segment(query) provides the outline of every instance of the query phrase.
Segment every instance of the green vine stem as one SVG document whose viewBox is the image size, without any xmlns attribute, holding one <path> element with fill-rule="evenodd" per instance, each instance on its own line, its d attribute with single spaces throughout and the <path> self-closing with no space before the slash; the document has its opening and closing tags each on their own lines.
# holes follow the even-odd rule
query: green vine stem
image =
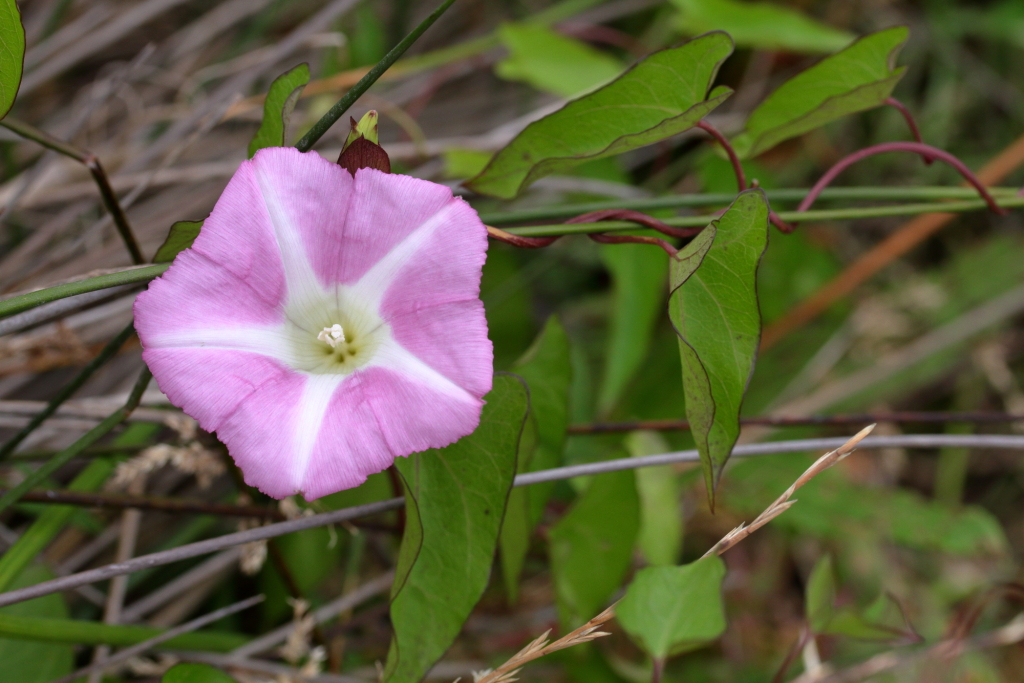
<svg viewBox="0 0 1024 683">
<path fill-rule="evenodd" d="M 134 263 L 138 265 L 146 262 L 139 245 L 121 205 L 98 158 L 92 153 L 64 142 L 22 121 L 7 117 L 0 121 L 0 125 L 23 137 L 34 141 L 42 146 L 80 162 L 89 170 L 98 186 L 102 199 Z"/>
<path fill-rule="evenodd" d="M 542 220 L 557 220 L 591 212 L 614 209 L 628 209 L 642 211 L 675 208 L 725 207 L 735 199 L 735 193 L 703 193 L 670 195 L 649 198 L 621 199 L 540 207 L 515 211 L 485 212 L 481 214 L 481 220 L 488 225 L 504 225 Z M 880 186 L 828 187 L 818 197 L 818 201 L 901 201 L 906 202 L 975 199 L 978 193 L 973 188 L 942 186 L 900 187 Z M 765 190 L 770 203 L 801 202 L 810 190 L 798 188 Z M 988 188 L 991 194 L 1003 200 L 1017 195 L 1018 188 L 1004 187 Z"/>
<path fill-rule="evenodd" d="M 20 295 L 0 302 L 0 318 L 22 312 L 42 304 L 80 294 L 123 285 L 148 282 L 165 272 L 171 264 L 157 264 L 84 279 Z M 883 206 L 814 210 L 804 212 L 782 211 L 777 213 L 783 220 L 818 221 L 844 221 L 869 218 L 907 216 L 930 213 L 960 213 L 987 209 L 986 203 L 980 200 L 914 203 Z M 525 237 L 541 237 L 635 230 L 636 223 L 624 221 L 605 221 L 600 223 L 556 224 L 509 228 L 502 232 Z M 662 221 L 671 227 L 704 227 L 714 218 L 710 214 L 667 218 Z M 1024 208 L 1024 198 L 1001 192 L 993 192 L 1003 208 Z M 494 215 L 485 214 L 480 217 L 494 223 Z M 615 202 L 616 207 L 623 208 L 628 202 Z M 797 190 L 800 194 L 795 200 L 807 192 L 803 190 Z M 582 205 L 574 205 L 574 212 Z M 728 195 L 728 200 L 734 199 L 734 195 Z M 948 188 L 950 192 L 958 188 Z"/>
<path fill-rule="evenodd" d="M 818 221 L 842 221 L 867 218 L 905 216 L 929 213 L 953 213 L 983 210 L 989 208 L 983 200 L 965 200 L 963 201 L 936 202 L 804 211 L 781 211 L 777 213 L 782 220 Z M 637 227 L 635 223 L 624 221 L 604 221 L 599 223 L 560 224 L 542 225 L 506 229 L 510 234 L 527 237 L 542 237 L 633 230 Z M 705 226 L 715 217 L 707 215 L 661 218 L 666 225 L 680 228 Z M 1024 197 L 1000 197 L 1000 205 L 1006 208 L 1024 208 Z"/>
<path fill-rule="evenodd" d="M 294 146 L 302 152 L 309 151 L 312 147 L 345 113 L 407 50 L 456 0 L 446 0 L 388 53 L 354 86 L 340 98 L 338 102 L 314 124 L 306 134 Z"/>
<path fill-rule="evenodd" d="M 128 284 L 146 283 L 156 278 L 168 269 L 171 264 L 159 264 L 138 268 L 133 268 L 70 282 L 12 297 L 0 302 L 0 318 L 23 312 L 49 302 L 81 294 Z"/>
</svg>

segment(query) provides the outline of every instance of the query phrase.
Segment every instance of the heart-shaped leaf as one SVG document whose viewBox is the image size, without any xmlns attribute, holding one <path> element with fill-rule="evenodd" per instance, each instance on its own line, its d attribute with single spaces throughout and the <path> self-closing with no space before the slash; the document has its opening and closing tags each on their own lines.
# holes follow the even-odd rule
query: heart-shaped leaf
<svg viewBox="0 0 1024 683">
<path fill-rule="evenodd" d="M 614 78 L 621 73 L 622 67 L 615 58 L 590 46 L 584 42 L 564 36 L 544 25 L 533 23 L 510 23 L 500 26 L 499 37 L 509 52 L 509 56 L 496 65 L 496 74 L 504 79 L 525 82 L 543 91 L 566 97 L 574 97 Z"/>
<path fill-rule="evenodd" d="M 310 72 L 307 63 L 302 63 L 281 75 L 272 82 L 264 103 L 264 112 L 261 125 L 249 145 L 248 155 L 251 159 L 258 150 L 268 147 L 282 146 L 286 145 L 286 135 L 289 118 L 304 87 L 310 81 Z"/>
<path fill-rule="evenodd" d="M 0 0 L 0 118 L 6 115 L 12 107 L 22 79 L 25 48 L 25 35 L 18 7 L 15 0 Z"/>
<path fill-rule="evenodd" d="M 739 411 L 752 372 L 760 339 L 761 323 L 756 291 L 756 273 L 768 239 L 768 206 L 763 190 L 750 190 L 740 194 L 726 212 L 695 237 L 670 263 L 670 317 L 679 337 L 687 418 L 702 461 L 710 499 L 714 505 L 714 489 L 739 434 Z"/>
<path fill-rule="evenodd" d="M 905 71 L 905 67 L 895 68 L 895 61 L 908 36 L 907 27 L 896 26 L 861 38 L 840 52 L 830 56 L 781 85 L 753 111 L 747 121 L 745 130 L 733 142 L 738 154 L 747 157 L 757 156 L 785 140 L 803 134 L 844 116 L 876 107 L 884 103 Z"/>
<path fill-rule="evenodd" d="M 480 424 L 474 433 L 445 448 L 426 451 L 395 461 L 406 489 L 406 525 L 396 571 L 390 614 L 394 632 L 383 679 L 387 683 L 417 683 L 452 643 L 487 585 L 504 510 L 515 472 L 517 446 L 528 408 L 527 391 L 520 379 L 500 374 L 486 397 Z"/>
<path fill-rule="evenodd" d="M 726 625 L 721 590 L 722 581 L 725 575 L 725 564 L 715 555 L 686 565 L 678 566 L 650 567 L 639 570 L 616 609 L 617 619 L 633 640 L 653 658 L 662 660 L 668 656 L 699 646 L 722 635 Z"/>
<path fill-rule="evenodd" d="M 769 50 L 782 50 L 805 53 L 828 53 L 840 49 L 854 40 L 854 36 L 816 21 L 796 10 L 771 2 L 756 2 L 736 0 L 671 0 L 680 10 L 678 24 L 681 30 L 689 36 L 712 30 L 724 30 L 733 38 L 737 46 Z"/>
<path fill-rule="evenodd" d="M 176 221 L 171 227 L 167 237 L 156 253 L 153 259 L 153 263 L 165 263 L 173 261 L 177 254 L 185 249 L 190 248 L 199 234 L 204 221 Z"/>
<path fill-rule="evenodd" d="M 507 199 L 514 197 L 539 178 L 571 168 L 583 162 L 615 155 L 657 142 L 692 127 L 732 92 L 723 86 L 707 93 L 721 64 L 732 53 L 732 41 L 726 33 L 714 32 L 697 38 L 681 46 L 656 52 L 636 64 L 612 82 L 569 103 L 561 109 L 531 124 L 494 156 L 482 173 L 466 183 L 467 187 L 479 193 Z"/>
</svg>

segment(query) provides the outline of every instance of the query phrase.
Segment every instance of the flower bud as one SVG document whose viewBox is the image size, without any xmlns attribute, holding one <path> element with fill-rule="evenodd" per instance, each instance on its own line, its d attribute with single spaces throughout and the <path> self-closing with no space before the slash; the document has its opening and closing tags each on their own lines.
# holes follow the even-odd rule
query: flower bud
<svg viewBox="0 0 1024 683">
<path fill-rule="evenodd" d="M 371 110 L 358 121 L 350 117 L 351 129 L 341 154 L 338 159 L 337 163 L 354 175 L 359 168 L 373 168 L 390 174 L 390 160 L 384 149 L 379 145 L 378 128 L 378 115 L 375 110 Z"/>
</svg>

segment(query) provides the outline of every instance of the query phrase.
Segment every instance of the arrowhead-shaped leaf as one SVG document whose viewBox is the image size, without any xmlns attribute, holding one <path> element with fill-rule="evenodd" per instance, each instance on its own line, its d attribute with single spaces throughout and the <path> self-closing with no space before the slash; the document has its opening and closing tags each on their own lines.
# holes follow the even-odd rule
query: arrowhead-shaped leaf
<svg viewBox="0 0 1024 683">
<path fill-rule="evenodd" d="M 264 103 L 264 113 L 260 127 L 249 145 L 248 155 L 251 159 L 258 150 L 268 147 L 282 146 L 286 144 L 287 125 L 292 111 L 304 87 L 310 81 L 310 72 L 307 63 L 302 63 L 281 75 L 272 82 Z"/>
<path fill-rule="evenodd" d="M 632 639 L 653 658 L 660 659 L 701 645 L 720 636 L 726 627 L 721 590 L 721 586 L 725 571 L 724 563 L 716 555 L 683 566 L 648 567 L 638 572 L 615 610 L 617 619 Z"/>
<path fill-rule="evenodd" d="M 25 47 L 25 35 L 18 7 L 15 0 L 0 0 L 0 118 L 6 115 L 13 105 L 22 78 Z"/>
<path fill-rule="evenodd" d="M 534 343 L 511 370 L 524 379 L 530 392 L 530 414 L 519 449 L 518 472 L 527 472 L 556 467 L 561 464 L 568 420 L 568 395 L 571 378 L 571 362 L 568 336 L 556 317 L 552 316 Z M 515 489 L 511 492 L 501 532 L 500 549 L 503 577 L 510 600 L 514 602 L 518 594 L 518 581 L 529 544 L 529 537 L 540 518 L 555 482 L 549 482 Z"/>
<path fill-rule="evenodd" d="M 474 433 L 442 449 L 431 450 L 395 461 L 406 488 L 406 527 L 400 551 L 390 611 L 394 632 L 383 680 L 387 683 L 416 683 L 450 646 L 486 587 L 494 557 L 500 525 L 515 472 L 517 446 L 528 408 L 527 391 L 520 379 L 499 374 L 487 396 L 479 427 Z"/>
<path fill-rule="evenodd" d="M 681 30 L 690 36 L 712 30 L 723 30 L 731 35 L 737 46 L 761 49 L 813 53 L 828 53 L 842 48 L 855 38 L 852 34 L 832 28 L 810 18 L 798 11 L 773 2 L 741 0 L 671 0 L 680 10 L 678 22 Z"/>
<path fill-rule="evenodd" d="M 533 23 L 507 23 L 499 28 L 499 36 L 510 55 L 496 65 L 496 74 L 504 79 L 525 82 L 541 90 L 565 97 L 573 97 L 611 80 L 621 73 L 622 67 L 617 60 L 610 55 L 600 51 L 581 41 L 564 36 L 545 25 Z"/>
<path fill-rule="evenodd" d="M 173 261 L 178 253 L 192 246 L 202 227 L 204 221 L 176 221 L 171 227 L 167 237 L 153 258 L 153 263 L 164 263 Z"/>
<path fill-rule="evenodd" d="M 656 142 L 692 127 L 732 92 L 723 86 L 707 93 L 720 65 L 732 53 L 732 42 L 727 34 L 715 32 L 696 38 L 681 46 L 656 52 L 636 64 L 612 82 L 569 103 L 558 111 L 530 124 L 510 143 L 496 154 L 481 174 L 466 183 L 467 187 L 479 193 L 507 199 L 514 197 L 530 184 L 541 177 L 569 169 L 582 162 L 612 156 Z"/>
<path fill-rule="evenodd" d="M 760 338 L 761 323 L 756 291 L 756 271 L 768 241 L 768 205 L 762 190 L 750 190 L 740 194 L 727 211 L 692 240 L 670 263 L 670 318 L 678 333 L 687 416 L 702 461 L 710 499 L 714 504 L 714 489 L 739 434 L 739 411 L 753 369 Z"/>
<path fill-rule="evenodd" d="M 749 157 L 757 156 L 785 140 L 803 134 L 844 116 L 876 107 L 884 103 L 905 71 L 905 67 L 895 68 L 895 61 L 908 36 L 907 27 L 896 26 L 864 37 L 784 83 L 753 111 L 747 121 L 745 130 L 733 142 L 738 154 Z"/>
</svg>

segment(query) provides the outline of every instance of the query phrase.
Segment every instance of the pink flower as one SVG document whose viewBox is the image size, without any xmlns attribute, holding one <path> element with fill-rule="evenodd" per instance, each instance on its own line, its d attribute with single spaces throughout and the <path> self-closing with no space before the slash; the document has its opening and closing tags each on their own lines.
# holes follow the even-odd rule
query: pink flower
<svg viewBox="0 0 1024 683">
<path fill-rule="evenodd" d="M 276 498 L 301 492 L 308 500 L 356 486 L 403 455 L 450 444 L 477 428 L 483 400 L 492 383 L 492 354 L 479 289 L 488 236 L 475 211 L 443 185 L 363 168 L 353 175 L 318 155 L 287 148 L 267 148 L 240 166 L 213 209 L 193 247 L 180 253 L 168 271 L 137 298 L 134 310 L 144 358 L 167 397 L 225 443 L 249 484 Z"/>
</svg>

